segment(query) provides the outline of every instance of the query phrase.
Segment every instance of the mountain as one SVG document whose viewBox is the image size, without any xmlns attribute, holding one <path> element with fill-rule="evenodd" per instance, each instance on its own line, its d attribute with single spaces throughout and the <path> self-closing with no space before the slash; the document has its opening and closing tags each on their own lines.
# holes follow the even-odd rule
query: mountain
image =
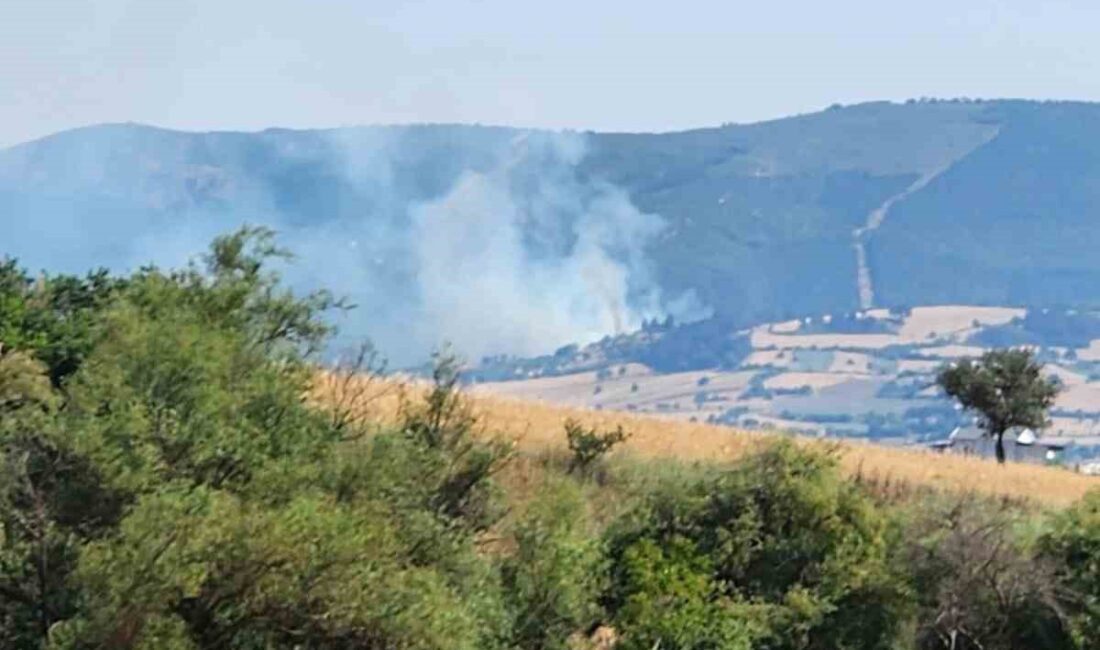
<svg viewBox="0 0 1100 650">
<path fill-rule="evenodd" d="M 335 286 L 364 307 L 344 330 L 372 335 L 399 359 L 412 358 L 446 337 L 471 354 L 537 354 L 567 343 L 635 329 L 645 320 L 672 314 L 679 321 L 711 314 L 723 324 L 739 327 L 809 315 L 938 304 L 1096 307 L 1100 300 L 1100 105 L 1068 102 L 988 101 L 915 101 L 902 104 L 875 102 L 761 123 L 657 134 L 564 133 L 475 126 L 435 125 L 246 133 L 184 133 L 136 125 L 108 125 L 77 129 L 0 151 L 0 252 L 15 255 L 31 266 L 74 271 L 91 265 L 132 266 L 152 260 L 174 262 L 198 249 L 201 242 L 244 221 L 267 223 L 287 233 L 284 243 L 302 254 L 300 282 Z"/>
</svg>

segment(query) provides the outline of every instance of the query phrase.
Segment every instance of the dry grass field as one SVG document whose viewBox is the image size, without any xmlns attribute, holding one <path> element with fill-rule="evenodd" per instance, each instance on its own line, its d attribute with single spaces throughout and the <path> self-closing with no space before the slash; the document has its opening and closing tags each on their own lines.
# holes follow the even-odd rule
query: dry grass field
<svg viewBox="0 0 1100 650">
<path fill-rule="evenodd" d="M 725 463 L 750 452 L 778 434 L 753 432 L 651 416 L 642 416 L 610 411 L 595 411 L 482 394 L 470 394 L 473 406 L 481 420 L 485 435 L 513 440 L 519 452 L 533 455 L 564 449 L 563 424 L 572 417 L 589 426 L 610 427 L 621 425 L 631 434 L 624 451 L 643 458 L 671 458 L 692 462 Z M 1061 469 L 1015 464 L 998 467 L 993 461 L 853 442 L 827 442 L 804 439 L 803 444 L 836 447 L 844 472 L 899 489 L 930 489 L 982 493 L 1060 507 L 1079 499 L 1089 489 L 1100 486 L 1100 480 Z M 379 380 L 346 382 L 327 375 L 318 384 L 315 396 L 321 404 L 334 405 L 381 425 L 394 421 L 403 394 L 417 400 L 424 386 Z"/>
</svg>

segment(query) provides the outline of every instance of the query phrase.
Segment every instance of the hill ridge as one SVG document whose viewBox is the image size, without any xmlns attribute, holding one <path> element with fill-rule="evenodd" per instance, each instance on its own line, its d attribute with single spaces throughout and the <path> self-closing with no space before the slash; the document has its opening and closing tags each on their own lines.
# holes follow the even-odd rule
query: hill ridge
<svg viewBox="0 0 1100 650">
<path fill-rule="evenodd" d="M 357 123 L 327 126 L 297 127 L 275 125 L 258 128 L 184 128 L 139 121 L 121 121 L 95 122 L 62 129 L 0 147 L 0 152 L 36 143 L 56 137 L 101 129 L 126 128 L 196 136 L 211 135 L 259 135 L 270 132 L 279 132 L 299 134 L 363 129 L 450 128 L 460 128 L 558 133 L 572 133 L 611 136 L 658 136 L 690 134 L 769 125 L 814 117 L 833 111 L 886 107 L 895 108 L 919 104 L 957 104 L 977 106 L 1016 104 L 1027 106 L 1071 106 L 1094 107 L 1100 106 L 1100 101 L 1065 99 L 1049 99 L 1043 100 L 1005 97 L 984 99 L 950 98 L 933 98 L 902 100 L 870 100 L 847 104 L 836 103 L 821 109 L 743 122 L 730 121 L 714 125 L 706 125 L 666 130 L 635 130 L 629 131 L 603 130 L 580 127 L 546 127 L 474 122 L 399 122 Z"/>
<path fill-rule="evenodd" d="M 868 305 L 896 307 L 953 303 L 1032 306 L 1100 306 L 1100 221 L 1094 212 L 1100 203 L 1100 103 L 993 101 L 869 102 L 781 119 L 653 134 L 552 131 L 489 126 L 411 125 L 196 133 L 130 125 L 83 128 L 0 151 L 0 210 L 8 235 L 2 249 L 32 267 L 75 271 L 102 265 L 130 268 L 152 261 L 173 265 L 214 236 L 248 221 L 282 230 L 302 256 L 301 282 L 346 288 L 355 303 L 371 306 L 373 317 L 349 321 L 345 333 L 373 337 L 396 360 L 415 363 L 444 338 L 467 344 L 470 353 L 534 354 L 612 333 L 613 313 L 621 313 L 627 330 L 646 319 L 672 317 L 682 322 L 710 314 L 735 328 L 811 314 L 848 312 Z M 463 304 L 425 278 L 441 278 L 466 295 L 501 296 L 500 287 L 475 286 L 479 277 L 499 277 L 505 261 L 512 301 L 497 306 L 489 323 L 537 308 L 518 320 L 533 333 L 518 337 L 506 321 L 490 333 L 445 331 L 433 301 Z M 473 221 L 497 220 L 482 233 L 506 232 L 508 237 L 463 237 L 424 224 L 427 219 Z M 612 300 L 597 300 L 583 269 L 596 269 L 617 287 Z M 425 273 L 425 264 L 445 261 L 467 271 Z M 469 251 L 424 249 L 425 236 Z M 876 210 L 886 205 L 890 216 L 871 231 Z M 534 147 L 514 141 L 520 132 L 537 135 Z M 440 322 L 409 332 L 406 323 Z M 469 328 L 486 320 L 470 313 Z"/>
</svg>

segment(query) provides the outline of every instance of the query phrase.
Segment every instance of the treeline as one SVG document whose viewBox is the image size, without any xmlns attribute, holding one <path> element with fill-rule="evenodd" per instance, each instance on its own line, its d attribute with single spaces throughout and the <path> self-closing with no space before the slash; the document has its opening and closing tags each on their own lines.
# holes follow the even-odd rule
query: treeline
<svg viewBox="0 0 1100 650">
<path fill-rule="evenodd" d="M 216 241 L 203 265 L 176 271 L 145 269 L 128 277 L 29 277 L 11 262 L 0 271 L 0 648 L 224 649 L 311 648 L 522 650 L 612 647 L 628 650 L 992 648 L 1095 648 L 1100 630 L 1100 493 L 1060 513 L 974 497 L 894 493 L 874 484 L 842 478 L 834 457 L 786 441 L 730 466 L 646 462 L 606 453 L 630 432 L 599 432 L 569 422 L 561 454 L 527 458 L 485 431 L 461 393 L 454 363 L 441 359 L 428 393 L 404 400 L 396 425 L 383 426 L 359 419 L 344 395 L 332 395 L 336 408 L 317 407 L 310 401 L 319 353 L 330 334 L 324 313 L 340 305 L 327 294 L 298 297 L 282 288 L 266 262 L 281 253 L 264 230 L 244 230 Z"/>
</svg>

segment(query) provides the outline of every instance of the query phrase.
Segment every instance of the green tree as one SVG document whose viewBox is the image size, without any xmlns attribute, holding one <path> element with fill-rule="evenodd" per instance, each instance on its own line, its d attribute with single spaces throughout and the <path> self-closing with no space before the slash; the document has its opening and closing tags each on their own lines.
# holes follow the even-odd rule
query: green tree
<svg viewBox="0 0 1100 650">
<path fill-rule="evenodd" d="M 428 490 L 426 503 L 430 509 L 447 518 L 456 525 L 475 532 L 485 531 L 502 516 L 498 491 L 492 479 L 511 457 L 511 444 L 501 440 L 485 440 L 484 432 L 468 398 L 460 389 L 460 374 L 458 360 L 452 355 L 438 352 L 434 359 L 432 386 L 417 400 L 403 396 L 399 417 L 399 430 L 418 457 L 421 470 L 417 479 L 417 486 Z"/>
<path fill-rule="evenodd" d="M 46 275 L 33 279 L 20 269 L 13 260 L 0 261 L 0 345 L 32 355 L 47 365 L 47 375 L 55 387 L 60 387 L 64 381 L 76 371 L 93 346 L 97 331 L 95 325 L 97 314 L 115 298 L 125 284 L 125 280 L 110 276 L 106 271 L 100 270 L 81 277 L 63 275 L 55 276 Z"/>
<path fill-rule="evenodd" d="M 412 564 L 384 505 L 368 499 L 339 504 L 305 489 L 284 504 L 266 505 L 216 489 L 168 487 L 143 498 L 121 523 L 118 535 L 90 544 L 83 550 L 78 575 L 89 601 L 82 615 L 62 624 L 54 635 L 71 647 L 172 648 L 404 648 L 477 650 L 489 646 L 482 630 L 490 628 L 468 604 L 474 594 L 462 594 L 439 567 Z"/>
<path fill-rule="evenodd" d="M 1013 427 L 1043 428 L 1048 424 L 1047 414 L 1061 388 L 1056 379 L 1043 377 L 1041 364 L 1036 360 L 1033 352 L 1027 349 L 1003 349 L 986 352 L 979 360 L 965 360 L 942 369 L 936 380 L 946 394 L 954 398 L 964 407 L 978 413 L 980 426 L 995 442 L 997 463 L 1005 463 L 1004 434 Z"/>
<path fill-rule="evenodd" d="M 584 630 L 597 621 L 600 610 L 598 604 L 604 573 L 602 548 L 586 513 L 587 505 L 579 488 L 573 482 L 551 477 L 541 488 L 538 497 L 530 504 L 513 531 L 516 550 L 503 561 L 503 586 L 514 617 L 513 640 L 518 647 L 530 650 L 565 650 L 570 637 Z"/>
<path fill-rule="evenodd" d="M 624 633 L 621 646 L 624 650 L 650 650 L 655 647 L 677 650 L 749 650 L 765 631 L 751 606 L 722 593 L 721 585 L 715 580 L 713 563 L 689 539 L 677 536 L 666 541 L 660 547 L 653 539 L 642 539 L 628 546 L 622 554 L 618 570 L 622 600 L 615 618 Z"/>
<path fill-rule="evenodd" d="M 1046 557 L 1054 560 L 1067 589 L 1064 594 L 1067 608 L 1070 612 L 1074 634 L 1081 648 L 1094 647 L 1100 636 L 1100 490 L 1094 489 L 1070 508 L 1054 517 L 1051 528 L 1041 540 L 1041 547 Z"/>
<path fill-rule="evenodd" d="M 685 617 L 703 604 L 729 616 L 747 617 L 752 629 L 760 630 L 751 647 L 763 649 L 858 649 L 891 648 L 905 619 L 907 594 L 888 562 L 887 520 L 857 488 L 838 474 L 834 456 L 809 451 L 789 442 L 781 442 L 721 473 L 655 487 L 642 505 L 612 529 L 609 545 L 613 578 L 606 604 L 622 623 L 624 636 L 631 634 L 629 604 L 641 598 L 637 584 L 663 585 L 660 580 L 640 583 L 634 578 L 640 557 L 647 560 L 641 566 L 671 566 L 672 574 L 684 576 L 668 585 L 676 602 L 685 602 Z M 648 540 L 658 549 L 680 549 L 675 554 L 655 557 L 644 545 Z"/>
<path fill-rule="evenodd" d="M 146 269 L 131 277 L 125 290 L 98 317 L 96 345 L 67 384 L 70 400 L 68 412 L 76 446 L 99 465 L 119 489 L 139 492 L 154 489 L 161 483 L 181 480 L 218 487 L 243 487 L 262 464 L 294 458 L 303 463 L 315 457 L 337 436 L 321 413 L 307 406 L 306 397 L 314 370 L 309 354 L 317 350 L 330 330 L 321 317 L 336 303 L 322 293 L 298 298 L 280 287 L 278 276 L 266 270 L 265 264 L 280 255 L 266 230 L 244 229 L 215 241 L 205 267 L 172 272 Z"/>
<path fill-rule="evenodd" d="M 57 401 L 47 377 L 45 366 L 25 353 L 0 347 L 0 413 L 11 413 L 30 406 L 48 406 Z"/>
<path fill-rule="evenodd" d="M 22 414 L 41 414 L 54 447 L 12 447 L 11 460 L 27 458 L 24 448 L 38 449 L 27 466 L 35 500 L 18 472 L 0 510 L 5 515 L 0 585 L 18 587 L 27 603 L 2 614 L 20 625 L 23 647 L 90 648 L 326 648 L 493 649 L 511 637 L 496 566 L 477 552 L 477 536 L 500 515 L 491 476 L 507 454 L 474 438 L 473 419 L 446 371 L 424 406 L 408 406 L 401 427 L 366 438 L 307 401 L 316 356 L 330 331 L 323 314 L 338 304 L 323 293 L 299 297 L 283 289 L 267 263 L 282 256 L 265 230 L 246 229 L 216 240 L 205 266 L 173 271 L 146 269 L 134 275 L 110 304 L 95 312 L 93 346 L 65 386 L 70 398 L 63 410 L 38 407 L 31 397 L 50 384 L 41 380 L 10 382 L 6 400 Z M 116 510 L 91 522 L 67 523 L 80 480 L 63 469 L 83 470 L 108 498 L 83 490 L 90 503 L 118 503 Z M 37 562 L 48 550 L 51 573 L 42 581 Z M 38 468 L 54 457 L 65 461 L 46 473 Z M 8 525 L 40 512 L 32 527 Z M 66 499 L 48 500 L 51 485 Z"/>
<path fill-rule="evenodd" d="M 118 520 L 125 502 L 122 496 L 107 489 L 96 467 L 72 449 L 58 416 L 58 398 L 50 383 L 45 365 L 19 352 L 8 351 L 0 357 L 0 647 L 37 648 L 44 642 L 54 624 L 76 614 L 81 594 L 71 578 L 83 542 L 106 533 Z"/>
</svg>

